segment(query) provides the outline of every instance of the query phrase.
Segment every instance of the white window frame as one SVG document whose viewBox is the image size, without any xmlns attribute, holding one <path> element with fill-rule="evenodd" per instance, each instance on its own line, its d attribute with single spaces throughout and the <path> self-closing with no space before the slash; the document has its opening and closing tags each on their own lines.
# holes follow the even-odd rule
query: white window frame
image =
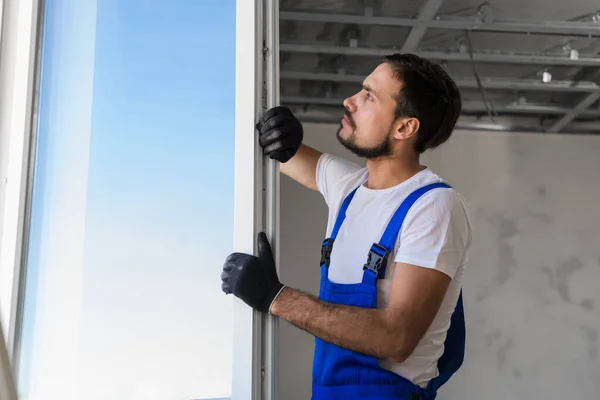
<svg viewBox="0 0 600 400">
<path fill-rule="evenodd" d="M 271 243 L 276 265 L 279 267 L 278 225 L 279 221 L 279 170 L 278 163 L 262 155 L 255 124 L 265 110 L 279 104 L 279 66 L 278 25 L 279 13 L 278 0 L 237 0 L 236 17 L 236 112 L 235 188 L 241 195 L 235 195 L 234 212 L 234 245 L 236 251 L 257 254 L 256 238 L 259 231 L 265 231 Z M 275 357 L 277 320 L 273 317 L 253 311 L 237 298 L 234 305 L 234 360 L 232 400 L 274 400 L 276 393 Z M 244 329 L 235 328 L 236 323 L 251 329 L 253 333 L 252 338 L 247 336 Z M 254 208 L 248 205 L 248 198 L 254 199 Z"/>
<path fill-rule="evenodd" d="M 2 19 L 4 4 L 4 0 L 0 0 L 0 39 L 1 41 L 2 33 Z"/>
<path fill-rule="evenodd" d="M 264 0 L 263 5 L 264 22 L 262 24 L 264 34 L 263 65 L 265 90 L 262 102 L 262 110 L 280 105 L 279 74 L 279 0 Z M 264 213 L 264 229 L 272 244 L 276 266 L 280 275 L 279 240 L 279 217 L 280 213 L 279 192 L 280 184 L 279 163 L 263 156 L 264 202 L 261 208 Z M 277 382 L 276 351 L 277 347 L 276 343 L 278 322 L 273 316 L 265 315 L 263 319 L 262 346 L 262 355 L 263 387 L 262 398 L 266 400 L 274 400 L 278 394 Z"/>
<path fill-rule="evenodd" d="M 19 362 L 19 342 L 27 248 L 29 224 L 30 197 L 32 189 L 37 117 L 39 73 L 43 0 L 0 0 L 0 283 L 0 324 L 4 329 L 7 347 L 15 376 Z M 262 155 L 255 124 L 264 110 L 279 103 L 278 65 L 278 0 L 236 0 L 236 84 L 235 115 L 234 251 L 257 254 L 256 238 L 259 231 L 264 230 L 272 243 L 274 254 L 278 265 L 279 176 L 278 165 Z M 273 400 L 275 392 L 274 356 L 276 322 L 273 318 L 254 311 L 240 300 L 234 299 L 232 400 Z M 267 79 L 263 87 L 263 76 Z M 266 98 L 262 93 L 266 87 Z"/>
<path fill-rule="evenodd" d="M 41 21 L 38 17 L 41 4 L 41 0 L 3 0 L 2 29 L 0 45 L 0 307 L 1 321 L 5 331 L 5 342 L 14 366 L 17 362 L 19 299 L 24 248 L 28 210 L 27 206 L 32 163 L 33 123 L 37 114 L 36 95 L 38 43 Z"/>
</svg>

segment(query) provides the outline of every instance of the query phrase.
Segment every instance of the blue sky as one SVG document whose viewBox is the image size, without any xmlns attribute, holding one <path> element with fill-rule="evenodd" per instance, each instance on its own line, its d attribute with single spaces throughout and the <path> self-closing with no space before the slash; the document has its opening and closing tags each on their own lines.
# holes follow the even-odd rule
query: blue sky
<svg viewBox="0 0 600 400">
<path fill-rule="evenodd" d="M 126 0 L 73 1 L 46 0 L 40 112 L 26 296 L 20 387 L 22 397 L 32 400 L 53 398 L 92 399 L 195 399 L 230 396 L 231 377 L 232 298 L 221 293 L 219 276 L 224 258 L 232 251 L 235 75 L 235 0 Z M 71 377 L 80 384 L 73 387 Z"/>
</svg>

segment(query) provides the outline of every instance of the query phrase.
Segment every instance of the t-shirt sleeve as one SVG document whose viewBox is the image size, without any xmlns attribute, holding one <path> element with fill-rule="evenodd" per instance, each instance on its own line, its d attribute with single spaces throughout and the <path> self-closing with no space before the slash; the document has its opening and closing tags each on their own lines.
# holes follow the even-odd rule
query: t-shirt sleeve
<svg viewBox="0 0 600 400">
<path fill-rule="evenodd" d="M 316 181 L 319 192 L 323 195 L 325 202 L 329 205 L 338 200 L 337 198 L 341 195 L 340 188 L 345 182 L 344 178 L 352 174 L 361 169 L 360 165 L 346 159 L 326 153 L 322 154 L 317 163 Z"/>
<path fill-rule="evenodd" d="M 471 242 L 471 226 L 468 212 L 460 195 L 452 189 L 436 189 L 422 196 L 410 209 L 403 223 L 399 238 L 395 261 L 438 270 L 453 278 L 458 268 L 467 262 L 467 252 Z"/>
</svg>

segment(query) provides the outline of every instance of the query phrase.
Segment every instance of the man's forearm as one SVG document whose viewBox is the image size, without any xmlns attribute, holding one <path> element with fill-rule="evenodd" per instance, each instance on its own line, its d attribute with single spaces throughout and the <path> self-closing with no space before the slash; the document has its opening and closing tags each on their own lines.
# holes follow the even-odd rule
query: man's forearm
<svg viewBox="0 0 600 400">
<path fill-rule="evenodd" d="M 285 163 L 280 163 L 280 172 L 295 180 L 301 184 L 314 191 L 319 191 L 316 182 L 316 172 L 318 160 L 322 154 L 321 152 L 304 144 L 302 144 L 292 159 L 291 159 Z"/>
<path fill-rule="evenodd" d="M 351 350 L 381 358 L 391 358 L 402 362 L 406 357 L 404 349 L 400 346 L 402 335 L 398 328 L 391 324 L 385 310 L 339 305 L 323 301 L 315 297 L 287 287 L 286 286 L 271 307 L 271 313 L 281 318 L 323 340 Z"/>
</svg>

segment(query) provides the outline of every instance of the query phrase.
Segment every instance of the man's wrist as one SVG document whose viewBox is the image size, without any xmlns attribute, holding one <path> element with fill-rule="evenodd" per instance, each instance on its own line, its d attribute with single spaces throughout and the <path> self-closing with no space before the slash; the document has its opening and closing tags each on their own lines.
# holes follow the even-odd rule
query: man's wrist
<svg viewBox="0 0 600 400">
<path fill-rule="evenodd" d="M 278 305 L 281 304 L 281 298 L 286 296 L 291 289 L 287 286 L 283 285 L 274 298 L 269 308 L 268 313 L 277 316 Z"/>
</svg>

